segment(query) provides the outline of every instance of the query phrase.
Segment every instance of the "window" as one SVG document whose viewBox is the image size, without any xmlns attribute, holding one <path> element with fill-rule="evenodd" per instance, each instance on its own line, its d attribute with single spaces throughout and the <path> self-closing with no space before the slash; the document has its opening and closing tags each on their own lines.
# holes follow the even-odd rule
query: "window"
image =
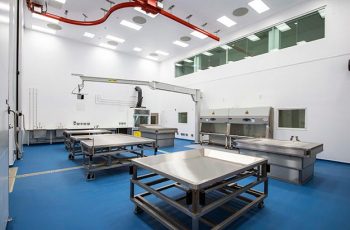
<svg viewBox="0 0 350 230">
<path fill-rule="evenodd" d="M 187 123 L 187 112 L 179 112 L 178 115 L 178 123 Z"/>
<path fill-rule="evenodd" d="M 305 109 L 279 109 L 278 112 L 278 127 L 281 128 L 289 128 L 304 129 L 306 128 L 305 119 Z"/>
<path fill-rule="evenodd" d="M 324 8 L 295 19 L 280 23 L 275 26 L 237 40 L 204 52 L 193 57 L 175 63 L 175 77 L 179 77 L 199 71 L 226 64 L 230 62 L 234 62 L 239 61 L 248 57 L 252 57 L 264 54 L 274 50 L 282 49 L 298 45 L 303 43 L 325 38 L 325 10 Z"/>
</svg>

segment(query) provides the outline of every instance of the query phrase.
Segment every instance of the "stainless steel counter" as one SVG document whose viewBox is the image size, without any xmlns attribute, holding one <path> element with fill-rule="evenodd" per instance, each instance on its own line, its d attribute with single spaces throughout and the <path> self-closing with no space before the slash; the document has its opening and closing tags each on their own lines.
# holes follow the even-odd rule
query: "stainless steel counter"
<svg viewBox="0 0 350 230">
<path fill-rule="evenodd" d="M 216 230 L 226 227 L 233 221 L 250 209 L 256 206 L 262 207 L 263 201 L 267 196 L 268 191 L 267 184 L 267 160 L 257 157 L 253 157 L 211 149 L 196 149 L 194 150 L 141 158 L 132 160 L 132 166 L 133 164 L 130 197 L 136 206 L 135 212 L 143 210 L 154 217 L 169 228 L 176 229 L 180 229 L 185 228 L 182 223 L 177 222 L 159 207 L 144 198 L 150 195 L 153 195 L 159 198 L 169 205 L 188 215 L 192 220 L 192 229 L 199 229 L 199 222 L 215 226 Z M 231 202 L 236 199 L 245 204 L 240 210 L 230 213 L 223 222 L 216 224 L 205 218 L 203 216 Z M 183 197 L 174 199 L 159 192 L 171 188 L 176 188 L 185 193 Z M 147 191 L 145 193 L 135 195 L 134 185 L 136 185 Z M 240 181 L 249 177 L 254 177 L 253 182 L 243 185 L 239 185 Z M 138 168 L 142 168 L 150 171 L 150 174 L 140 175 L 137 172 Z M 260 192 L 252 189 L 254 187 L 262 183 L 264 184 L 264 191 Z M 245 193 L 252 195 L 252 200 L 240 195 Z M 154 186 L 162 183 L 162 187 L 155 188 Z M 164 185 L 165 182 L 171 182 L 172 180 L 174 183 Z M 213 196 L 216 192 L 222 196 Z M 147 182 L 141 181 L 149 177 Z"/>
<path fill-rule="evenodd" d="M 144 125 L 140 126 L 139 130 L 141 133 L 142 137 L 150 138 L 156 140 L 156 145 L 159 147 L 167 147 L 174 146 L 175 133 L 178 132 L 177 128 L 170 128 L 164 127 L 157 125 Z"/>
<path fill-rule="evenodd" d="M 314 165 L 317 154 L 323 151 L 323 144 L 292 141 L 258 138 L 252 138 L 250 139 L 240 139 L 236 140 L 236 146 L 240 151 L 241 154 L 266 158 L 271 166 L 271 170 L 269 176 L 286 181 L 294 183 L 302 184 L 312 179 L 314 171 Z"/>
</svg>

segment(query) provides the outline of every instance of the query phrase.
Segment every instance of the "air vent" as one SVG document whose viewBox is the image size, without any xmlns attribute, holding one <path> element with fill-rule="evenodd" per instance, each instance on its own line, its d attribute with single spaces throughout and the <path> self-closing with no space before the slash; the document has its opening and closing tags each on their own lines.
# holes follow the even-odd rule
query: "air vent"
<svg viewBox="0 0 350 230">
<path fill-rule="evenodd" d="M 187 42 L 191 40 L 191 37 L 187 36 L 184 36 L 179 39 L 182 41 Z"/>
<path fill-rule="evenodd" d="M 244 7 L 240 7 L 242 8 L 236 8 L 238 9 L 234 10 L 232 14 L 235 16 L 240 17 L 245 15 L 249 12 L 248 8 Z"/>
<path fill-rule="evenodd" d="M 144 24 L 148 21 L 143 17 L 139 16 L 135 16 L 134 18 L 133 16 L 133 20 L 132 18 L 133 22 L 134 22 L 138 24 Z"/>
</svg>

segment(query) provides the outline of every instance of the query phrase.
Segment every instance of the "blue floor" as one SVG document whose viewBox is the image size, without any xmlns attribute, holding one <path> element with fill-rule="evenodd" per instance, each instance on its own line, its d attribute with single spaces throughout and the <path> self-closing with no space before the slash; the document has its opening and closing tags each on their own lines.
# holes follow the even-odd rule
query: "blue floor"
<svg viewBox="0 0 350 230">
<path fill-rule="evenodd" d="M 14 190 L 10 195 L 10 214 L 14 221 L 9 223 L 8 229 L 20 230 L 33 229 L 87 229 L 165 229 L 155 220 L 146 214 L 137 215 L 133 214 L 133 205 L 129 199 L 129 180 L 130 176 L 127 169 L 120 169 L 105 171 L 97 175 L 97 180 L 89 182 L 85 182 L 85 175 L 82 169 L 69 171 L 21 178 L 16 179 Z M 324 161 L 317 161 L 315 167 L 315 176 L 310 182 L 303 186 L 290 184 L 270 179 L 269 184 L 269 196 L 265 202 L 265 208 L 250 211 L 243 217 L 237 220 L 229 229 L 349 229 L 348 221 L 350 217 L 350 200 L 348 195 L 350 190 L 350 165 Z M 79 166 L 79 162 L 69 161 L 63 144 L 39 145 L 26 147 L 24 159 L 15 163 L 19 168 L 18 174 L 22 175 L 28 173 Z M 192 143 L 182 140 L 176 140 L 176 146 L 172 148 L 161 149 L 168 152 L 187 150 L 185 146 Z"/>
</svg>

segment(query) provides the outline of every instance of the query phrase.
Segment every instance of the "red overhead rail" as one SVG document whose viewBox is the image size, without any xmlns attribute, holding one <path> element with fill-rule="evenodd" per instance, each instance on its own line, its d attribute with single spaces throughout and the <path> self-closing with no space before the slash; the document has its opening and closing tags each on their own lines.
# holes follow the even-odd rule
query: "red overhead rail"
<svg viewBox="0 0 350 230">
<path fill-rule="evenodd" d="M 141 7 L 141 9 L 148 13 L 157 14 L 161 14 L 166 17 L 171 19 L 183 25 L 201 33 L 217 41 L 221 41 L 219 37 L 192 24 L 158 7 L 158 0 L 133 0 L 132 2 L 128 2 L 120 3 L 111 7 L 103 17 L 97 20 L 91 21 L 84 21 L 74 20 L 56 15 L 48 12 L 44 10 L 42 5 L 35 3 L 31 0 L 27 0 L 27 6 L 30 11 L 56 20 L 70 24 L 84 26 L 91 26 L 100 24 L 105 22 L 113 12 L 123 8 L 136 7 Z"/>
</svg>

